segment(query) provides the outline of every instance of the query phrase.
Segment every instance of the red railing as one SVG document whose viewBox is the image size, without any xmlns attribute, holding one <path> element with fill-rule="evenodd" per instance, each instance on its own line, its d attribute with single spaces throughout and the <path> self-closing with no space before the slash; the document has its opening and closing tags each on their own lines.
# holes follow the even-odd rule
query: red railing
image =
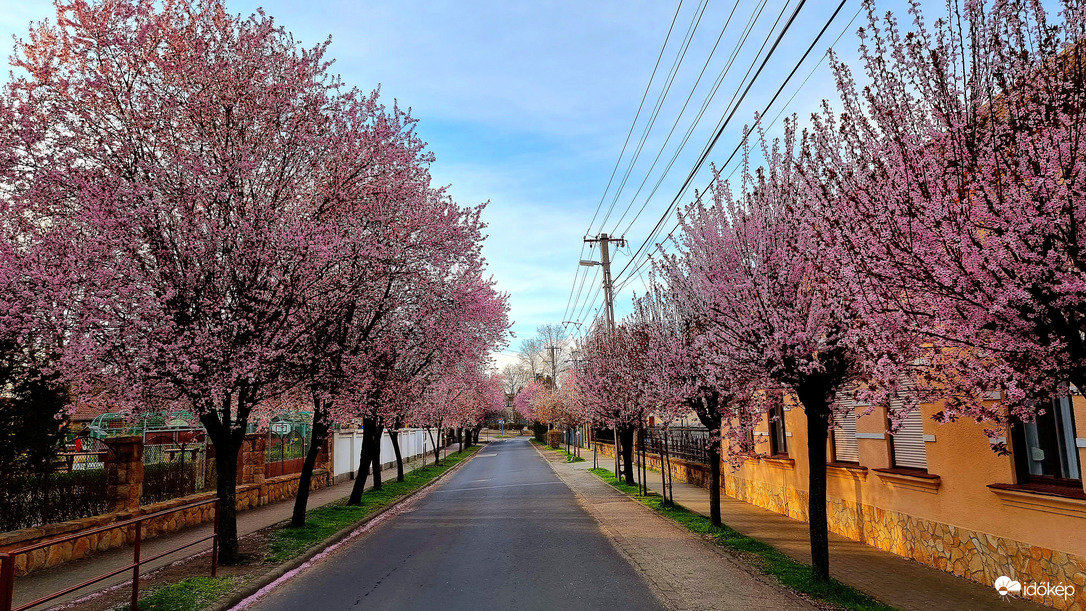
<svg viewBox="0 0 1086 611">
<path fill-rule="evenodd" d="M 212 539 L 211 566 L 211 574 L 214 578 L 217 573 L 217 564 L 219 533 L 219 499 L 213 499 L 194 503 L 58 538 L 6 552 L 0 552 L 0 611 L 23 611 L 126 571 L 132 570 L 132 580 L 130 609 L 134 611 L 138 610 L 138 603 L 141 565 L 208 540 Z M 16 607 L 13 604 L 16 556 L 46 547 L 71 541 L 79 538 L 133 525 L 134 531 L 133 561 L 129 564 L 99 576 L 66 588 Z M 155 555 L 149 558 L 141 558 L 142 526 L 143 522 L 172 513 L 202 506 L 213 503 L 215 512 L 213 534 Z"/>
</svg>

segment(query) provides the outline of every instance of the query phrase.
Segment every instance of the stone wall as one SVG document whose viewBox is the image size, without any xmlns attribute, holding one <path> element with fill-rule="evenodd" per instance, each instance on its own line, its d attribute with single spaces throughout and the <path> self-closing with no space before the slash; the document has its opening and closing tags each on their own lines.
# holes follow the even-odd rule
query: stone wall
<svg viewBox="0 0 1086 611">
<path fill-rule="evenodd" d="M 6 551 L 73 534 L 215 498 L 215 492 L 205 492 L 144 506 L 138 505 L 142 487 L 143 462 L 142 437 L 110 438 L 111 452 L 106 465 L 108 491 L 114 510 L 106 514 L 0 534 L 0 551 Z M 239 456 L 239 484 L 237 488 L 237 510 L 242 511 L 293 497 L 297 494 L 300 477 L 298 473 L 264 479 L 265 436 L 261 434 L 247 435 Z M 20 555 L 16 559 L 16 574 L 21 575 L 58 565 L 129 544 L 134 540 L 134 526 L 126 526 L 88 535 Z M 142 526 L 144 539 L 212 521 L 214 517 L 213 504 L 174 512 L 145 521 Z M 331 451 L 324 451 L 313 472 L 312 491 L 323 488 L 331 484 L 330 468 Z"/>
<path fill-rule="evenodd" d="M 1070 611 L 1086 611 L 1083 594 L 1086 590 L 1086 558 L 1020 542 L 1009 538 L 971 530 L 911 515 L 828 496 L 827 511 L 830 531 L 973 581 L 990 585 L 1000 576 L 1011 574 L 1021 581 L 1074 584 L 1077 591 L 1075 598 L 1067 600 L 1054 596 L 1036 597 L 1034 601 L 1059 609 Z M 722 492 L 727 496 L 802 521 L 807 521 L 808 495 L 806 491 L 776 486 L 764 482 L 737 477 L 724 468 L 721 475 Z M 672 459 L 673 477 L 706 488 L 709 484 L 709 468 L 705 465 Z M 659 469 L 659 456 L 649 454 L 646 461 L 650 468 Z M 613 457 L 613 446 L 600 442 L 600 453 Z"/>
</svg>

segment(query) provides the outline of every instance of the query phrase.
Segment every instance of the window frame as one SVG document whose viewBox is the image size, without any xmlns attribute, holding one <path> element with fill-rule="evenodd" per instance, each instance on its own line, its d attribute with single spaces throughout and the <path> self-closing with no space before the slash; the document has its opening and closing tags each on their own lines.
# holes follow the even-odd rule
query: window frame
<svg viewBox="0 0 1086 611">
<path fill-rule="evenodd" d="M 1016 479 L 1019 484 L 1039 484 L 1081 489 L 1083 485 L 1082 461 L 1079 456 L 1077 447 L 1065 448 L 1061 435 L 1060 424 L 1069 427 L 1072 441 L 1077 437 L 1073 400 L 1071 396 L 1053 397 L 1052 402 L 1043 415 L 1036 415 L 1032 422 L 1028 423 L 1016 417 L 1012 418 L 1011 430 L 1012 448 Z M 1060 463 L 1060 471 L 1064 470 L 1063 459 L 1068 456 L 1073 457 L 1078 463 L 1079 478 L 1073 478 L 1053 475 L 1037 474 L 1031 473 L 1028 452 L 1029 445 L 1026 440 L 1025 424 L 1037 424 L 1043 421 L 1045 425 L 1046 441 L 1055 445 L 1057 459 Z M 1057 402 L 1065 398 L 1069 403 L 1070 422 L 1062 422 L 1062 417 L 1057 415 Z M 1041 448 L 1048 452 L 1049 448 Z"/>
<path fill-rule="evenodd" d="M 771 408 L 766 413 L 767 415 L 768 433 L 770 444 L 770 456 L 775 457 L 788 457 L 787 429 L 785 425 L 785 411 L 782 405 L 778 404 Z"/>
</svg>

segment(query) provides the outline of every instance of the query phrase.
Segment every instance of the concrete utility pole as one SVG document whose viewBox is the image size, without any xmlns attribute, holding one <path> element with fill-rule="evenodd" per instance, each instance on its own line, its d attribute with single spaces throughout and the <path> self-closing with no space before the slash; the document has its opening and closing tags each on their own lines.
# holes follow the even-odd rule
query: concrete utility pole
<svg viewBox="0 0 1086 611">
<path fill-rule="evenodd" d="M 603 286 L 605 301 L 606 319 L 609 330 L 613 330 L 615 325 L 614 307 L 610 263 L 609 244 L 613 242 L 621 247 L 626 245 L 625 239 L 612 237 L 605 233 L 601 233 L 595 238 L 584 238 L 585 243 L 600 243 L 601 258 L 600 262 L 583 260 L 579 263 L 586 266 L 601 265 L 603 269 Z"/>
<path fill-rule="evenodd" d="M 556 388 L 557 383 L 558 363 L 556 354 L 556 350 L 560 350 L 560 347 L 553 344 L 552 345 L 546 346 L 545 349 L 549 350 L 551 357 L 550 361 L 552 366 L 552 380 L 554 388 Z"/>
</svg>

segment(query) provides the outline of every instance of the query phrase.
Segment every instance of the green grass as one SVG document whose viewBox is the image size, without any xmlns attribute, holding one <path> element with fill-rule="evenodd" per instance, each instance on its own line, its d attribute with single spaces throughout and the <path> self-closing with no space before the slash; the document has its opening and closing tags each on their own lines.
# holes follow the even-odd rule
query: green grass
<svg viewBox="0 0 1086 611">
<path fill-rule="evenodd" d="M 312 546 L 325 540 L 337 532 L 360 521 L 397 501 L 412 492 L 420 488 L 465 459 L 481 447 L 476 445 L 461 452 L 452 453 L 445 457 L 439 466 L 429 465 L 405 473 L 405 482 L 385 481 L 380 491 L 370 489 L 363 492 L 361 505 L 347 506 L 339 503 L 327 505 L 308 511 L 305 526 L 298 528 L 285 527 L 273 532 L 270 541 L 270 549 L 265 561 L 273 563 L 284 562 L 300 554 Z"/>
<path fill-rule="evenodd" d="M 761 541 L 741 534 L 726 525 L 714 527 L 709 518 L 676 505 L 664 506 L 661 497 L 652 493 L 648 496 L 637 496 L 638 489 L 615 478 L 611 471 L 601 467 L 589 470 L 614 487 L 634 497 L 642 503 L 668 518 L 684 526 L 689 530 L 700 535 L 711 537 L 714 542 L 723 547 L 745 553 L 753 558 L 753 564 L 760 570 L 775 577 L 785 586 L 814 598 L 846 609 L 858 611 L 894 611 L 893 607 L 884 604 L 859 591 L 832 578 L 828 583 L 815 580 L 811 567 L 795 560 L 773 547 Z"/>
<path fill-rule="evenodd" d="M 585 462 L 584 458 L 572 454 L 561 448 L 552 448 L 545 443 L 540 442 L 533 437 L 529 441 L 543 449 L 556 452 L 566 457 L 566 462 L 570 463 Z"/>
<path fill-rule="evenodd" d="M 230 592 L 233 587 L 233 580 L 228 577 L 194 577 L 155 589 L 151 594 L 141 599 L 138 604 L 140 611 L 194 611 L 204 608 Z M 121 608 L 128 609 L 127 604 Z"/>
</svg>

